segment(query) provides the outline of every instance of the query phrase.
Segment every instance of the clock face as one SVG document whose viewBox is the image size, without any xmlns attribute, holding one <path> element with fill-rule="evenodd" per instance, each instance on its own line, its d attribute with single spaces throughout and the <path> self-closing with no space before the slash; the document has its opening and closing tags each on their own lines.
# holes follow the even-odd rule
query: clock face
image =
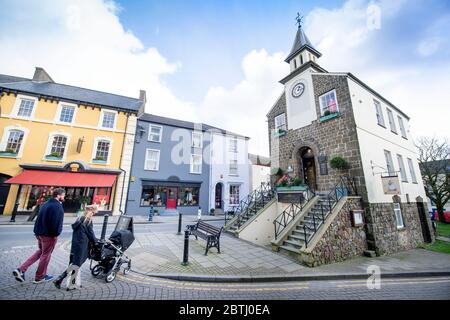
<svg viewBox="0 0 450 320">
<path fill-rule="evenodd" d="M 296 98 L 300 97 L 303 93 L 305 89 L 305 87 L 304 83 L 300 82 L 295 85 L 294 86 L 292 90 L 292 95 L 295 99 Z"/>
</svg>

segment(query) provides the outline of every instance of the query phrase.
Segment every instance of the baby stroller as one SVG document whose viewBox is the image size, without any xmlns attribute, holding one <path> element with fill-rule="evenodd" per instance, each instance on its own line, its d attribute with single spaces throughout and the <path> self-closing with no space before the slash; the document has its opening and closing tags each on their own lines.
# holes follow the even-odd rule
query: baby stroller
<svg viewBox="0 0 450 320">
<path fill-rule="evenodd" d="M 102 239 L 98 242 L 91 245 L 89 252 L 91 274 L 95 277 L 104 276 L 107 283 L 114 281 L 118 272 L 123 264 L 127 264 L 123 271 L 125 275 L 131 270 L 131 260 L 124 253 L 131 245 L 134 241 L 135 238 L 133 232 L 133 217 L 120 216 L 118 222 L 114 231 L 108 239 Z M 92 266 L 93 261 L 99 262 L 94 266 Z"/>
</svg>

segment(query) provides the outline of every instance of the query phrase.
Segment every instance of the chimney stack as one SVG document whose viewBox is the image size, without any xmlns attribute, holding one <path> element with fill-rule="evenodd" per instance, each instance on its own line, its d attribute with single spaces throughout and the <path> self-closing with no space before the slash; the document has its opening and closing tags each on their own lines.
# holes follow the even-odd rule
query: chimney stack
<svg viewBox="0 0 450 320">
<path fill-rule="evenodd" d="M 43 68 L 39 67 L 35 67 L 35 72 L 32 80 L 35 81 L 50 82 L 54 83 L 54 81 Z"/>
</svg>

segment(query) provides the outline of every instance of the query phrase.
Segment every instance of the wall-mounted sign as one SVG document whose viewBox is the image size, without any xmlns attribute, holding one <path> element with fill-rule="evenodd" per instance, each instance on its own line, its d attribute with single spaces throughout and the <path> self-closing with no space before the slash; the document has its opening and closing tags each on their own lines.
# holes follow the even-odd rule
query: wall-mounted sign
<svg viewBox="0 0 450 320">
<path fill-rule="evenodd" d="M 398 176 L 388 176 L 386 177 L 381 177 L 383 188 L 384 193 L 387 194 L 393 195 L 397 195 L 401 194 L 400 187 L 399 179 Z"/>
<path fill-rule="evenodd" d="M 362 226 L 364 225 L 363 210 L 353 210 L 351 211 L 352 225 L 353 227 L 357 227 Z"/>
<path fill-rule="evenodd" d="M 302 191 L 301 193 L 293 192 L 289 192 L 283 193 L 279 192 L 278 194 L 277 192 L 277 198 L 278 202 L 285 203 L 299 203 L 303 202 L 304 197 Z"/>
<path fill-rule="evenodd" d="M 322 155 L 318 157 L 319 167 L 320 175 L 326 175 L 328 174 L 327 157 L 323 155 Z"/>
</svg>

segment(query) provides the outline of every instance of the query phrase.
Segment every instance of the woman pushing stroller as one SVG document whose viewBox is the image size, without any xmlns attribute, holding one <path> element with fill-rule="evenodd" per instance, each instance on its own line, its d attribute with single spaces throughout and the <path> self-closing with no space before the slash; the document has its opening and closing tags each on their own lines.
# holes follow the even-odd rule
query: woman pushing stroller
<svg viewBox="0 0 450 320">
<path fill-rule="evenodd" d="M 70 255 L 69 266 L 61 275 L 60 274 L 54 282 L 56 288 L 60 289 L 63 281 L 67 276 L 71 276 L 67 290 L 73 290 L 78 288 L 76 281 L 79 272 L 82 265 L 87 259 L 89 255 L 89 243 L 96 243 L 98 240 L 95 236 L 93 229 L 92 217 L 97 211 L 97 207 L 94 205 L 90 205 L 85 207 L 84 215 L 77 219 L 72 225 L 73 232 Z"/>
</svg>

